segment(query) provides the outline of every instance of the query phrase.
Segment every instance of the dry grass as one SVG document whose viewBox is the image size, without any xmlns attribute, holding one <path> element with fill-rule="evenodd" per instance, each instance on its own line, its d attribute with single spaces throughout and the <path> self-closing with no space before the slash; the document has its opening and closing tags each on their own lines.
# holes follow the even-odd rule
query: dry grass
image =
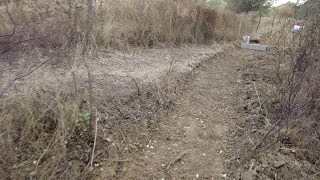
<svg viewBox="0 0 320 180">
<path fill-rule="evenodd" d="M 319 101 L 320 82 L 319 71 L 320 73 L 319 55 L 320 29 L 318 15 L 304 20 L 308 24 L 301 34 L 295 34 L 290 31 L 295 20 L 290 19 L 282 20 L 282 31 L 276 32 L 270 36 L 270 42 L 275 45 L 272 52 L 264 57 L 268 62 L 255 62 L 260 64 L 262 73 L 256 73 L 259 79 L 267 75 L 267 79 L 259 83 L 265 86 L 260 90 L 263 104 L 263 109 L 257 111 L 252 118 L 244 123 L 253 123 L 245 126 L 246 130 L 251 128 L 251 132 L 246 132 L 247 139 L 243 141 L 241 157 L 245 165 L 245 171 L 253 177 L 289 179 L 295 178 L 304 179 L 319 179 L 319 172 L 320 168 L 319 163 L 320 154 L 319 123 L 319 110 L 320 106 Z M 259 103 L 254 102 L 252 106 L 254 111 Z M 266 123 L 265 118 L 268 118 L 271 124 Z M 276 165 L 282 163 L 281 167 Z"/>
<path fill-rule="evenodd" d="M 309 23 L 303 34 L 297 34 L 292 36 L 291 45 L 286 51 L 280 50 L 278 53 L 278 62 L 282 64 L 282 67 L 279 63 L 278 82 L 279 104 L 279 114 L 278 118 L 284 122 L 279 123 L 279 129 L 286 129 L 279 134 L 280 138 L 284 138 L 283 143 L 291 148 L 306 149 L 305 154 L 300 158 L 307 160 L 317 167 L 319 167 L 318 162 L 320 155 L 319 124 L 319 100 L 320 80 L 319 74 L 320 70 L 319 57 L 320 38 L 319 40 L 320 30 L 320 21 L 315 17 L 305 20 Z"/>
<path fill-rule="evenodd" d="M 231 41 L 236 40 L 240 21 L 239 16 L 233 12 L 216 10 L 194 4 L 191 0 L 184 1 L 146 0 L 124 0 L 120 1 L 104 0 L 96 2 L 95 11 L 93 38 L 93 45 L 97 48 L 139 46 L 150 47 L 163 44 L 168 45 L 174 44 L 178 45 L 182 43 L 207 43 L 217 40 L 224 40 Z M 12 48 L 19 44 L 29 42 L 28 46 L 36 44 L 39 47 L 45 47 L 50 49 L 60 47 L 72 36 L 73 42 L 81 42 L 84 36 L 84 32 L 86 25 L 86 8 L 85 1 L 59 2 L 61 1 L 43 3 L 43 1 L 38 0 L 36 1 L 13 1 L 7 5 L 4 3 L 1 7 L 1 21 L 5 22 L 0 30 L 0 34 L 10 34 L 15 26 L 15 31 L 14 35 L 1 40 L 1 44 Z M 242 26 L 243 32 L 248 32 L 251 25 L 250 17 L 244 15 Z"/>
<path fill-rule="evenodd" d="M 145 91 L 139 96 L 131 96 L 127 99 L 115 98 L 105 92 L 111 87 L 90 88 L 88 84 L 89 79 L 83 73 L 77 78 L 74 73 L 77 68 L 90 74 L 91 70 L 85 68 L 82 53 L 86 23 L 86 1 L 82 0 L 74 1 L 24 1 L 15 0 L 0 3 L 0 21 L 4 22 L 0 28 L 0 56 L 3 64 L 7 63 L 10 69 L 25 63 L 20 67 L 22 71 L 12 76 L 19 76 L 35 66 L 42 64 L 44 57 L 55 57 L 46 64 L 51 67 L 43 70 L 43 75 L 49 75 L 54 76 L 59 73 L 58 68 L 68 69 L 66 77 L 55 88 L 51 86 L 44 88 L 38 84 L 32 89 L 27 90 L 18 88 L 20 82 L 13 82 L 8 96 L 1 97 L 0 114 L 0 152 L 0 179 L 20 179 L 28 177 L 38 179 L 54 179 L 87 178 L 90 163 L 94 136 L 88 122 L 100 117 L 97 140 L 99 145 L 95 158 L 109 157 L 114 158 L 110 149 L 115 148 L 118 160 L 139 149 L 139 144 L 132 145 L 136 141 L 143 141 L 145 137 L 140 137 L 143 128 L 153 127 L 159 114 L 166 113 L 174 101 L 175 96 L 179 93 L 178 87 L 180 72 L 174 75 L 170 74 L 169 79 L 163 79 L 164 83 L 157 84 L 148 89 L 139 88 Z M 108 48 L 116 48 L 125 49 L 129 47 L 176 46 L 186 43 L 210 43 L 216 41 L 235 41 L 237 37 L 241 18 L 233 12 L 213 10 L 203 6 L 196 5 L 190 0 L 169 1 L 161 0 L 105 0 L 101 2 L 97 1 L 95 15 L 93 22 L 94 27 L 92 35 L 92 52 L 103 51 Z M 250 17 L 242 16 L 242 33 L 250 31 L 251 24 Z M 86 61 L 91 68 L 94 62 Z M 91 101 L 91 95 L 97 101 Z M 6 85 L 1 82 L 1 88 Z M 70 77 L 75 78 L 71 82 Z M 50 74 L 53 69 L 54 73 Z"/>
</svg>

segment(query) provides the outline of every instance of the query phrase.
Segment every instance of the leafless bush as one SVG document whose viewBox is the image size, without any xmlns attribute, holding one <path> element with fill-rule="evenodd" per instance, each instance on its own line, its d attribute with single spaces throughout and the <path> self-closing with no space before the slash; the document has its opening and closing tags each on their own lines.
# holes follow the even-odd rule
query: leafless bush
<svg viewBox="0 0 320 180">
<path fill-rule="evenodd" d="M 304 32 L 299 34 L 285 35 L 279 37 L 279 45 L 275 57 L 278 63 L 276 82 L 277 92 L 277 97 L 273 105 L 274 109 L 272 111 L 275 116 L 271 126 L 267 131 L 256 148 L 257 152 L 266 149 L 279 142 L 286 147 L 290 149 L 296 149 L 303 150 L 303 153 L 296 153 L 296 157 L 300 160 L 306 160 L 312 164 L 310 171 L 304 173 L 311 175 L 312 178 L 318 177 L 320 152 L 320 123 L 319 119 L 320 101 L 320 65 L 319 60 L 320 50 L 320 23 L 318 14 L 305 19 L 306 25 Z M 289 36 L 291 43 L 284 47 L 282 41 L 287 41 Z"/>
</svg>

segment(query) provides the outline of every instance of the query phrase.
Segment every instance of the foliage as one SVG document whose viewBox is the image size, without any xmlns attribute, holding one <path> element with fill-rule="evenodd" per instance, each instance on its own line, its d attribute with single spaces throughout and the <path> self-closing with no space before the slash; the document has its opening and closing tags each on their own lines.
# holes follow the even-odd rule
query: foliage
<svg viewBox="0 0 320 180">
<path fill-rule="evenodd" d="M 88 126 L 90 125 L 91 113 L 89 112 L 82 112 L 78 114 L 78 118 L 76 120 L 77 123 L 83 123 Z"/>
<path fill-rule="evenodd" d="M 208 3 L 210 7 L 221 9 L 223 9 L 227 6 L 227 2 L 224 0 L 210 0 L 206 2 Z"/>
<path fill-rule="evenodd" d="M 276 8 L 276 10 L 277 14 L 281 17 L 287 18 L 289 17 L 293 17 L 295 13 L 295 11 L 296 5 L 293 3 L 287 3 L 285 4 L 280 6 Z"/>
<path fill-rule="evenodd" d="M 274 1 L 266 0 L 239 0 L 228 0 L 228 5 L 230 9 L 234 10 L 239 13 L 245 12 L 246 13 L 250 12 L 251 11 L 261 11 L 261 10 L 265 11 L 271 7 L 271 3 Z"/>
</svg>

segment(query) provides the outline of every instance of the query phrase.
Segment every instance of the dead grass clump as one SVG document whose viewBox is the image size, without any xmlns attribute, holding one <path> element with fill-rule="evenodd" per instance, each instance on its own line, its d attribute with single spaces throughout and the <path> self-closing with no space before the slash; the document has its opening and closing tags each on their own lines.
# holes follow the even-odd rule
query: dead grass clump
<svg viewBox="0 0 320 180">
<path fill-rule="evenodd" d="M 0 177 L 4 179 L 30 178 L 43 179 L 53 179 L 59 177 L 76 177 L 80 176 L 90 159 L 91 143 L 88 132 L 87 125 L 84 118 L 88 118 L 80 116 L 85 112 L 79 110 L 78 105 L 69 99 L 59 94 L 46 95 L 38 93 L 33 95 L 10 98 L 4 100 L 0 107 L 1 119 L 1 146 Z"/>
</svg>

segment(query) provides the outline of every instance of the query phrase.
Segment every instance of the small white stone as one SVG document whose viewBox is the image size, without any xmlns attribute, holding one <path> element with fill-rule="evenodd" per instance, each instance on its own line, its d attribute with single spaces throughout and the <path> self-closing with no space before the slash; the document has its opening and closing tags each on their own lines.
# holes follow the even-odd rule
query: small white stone
<svg viewBox="0 0 320 180">
<path fill-rule="evenodd" d="M 227 176 L 227 174 L 222 174 L 222 177 L 226 178 Z"/>
<path fill-rule="evenodd" d="M 203 152 L 203 156 L 206 156 L 205 152 L 204 154 Z"/>
<path fill-rule="evenodd" d="M 199 174 L 196 174 L 196 178 L 199 178 Z"/>
<path fill-rule="evenodd" d="M 149 147 L 152 149 L 155 147 L 151 146 Z"/>
<path fill-rule="evenodd" d="M 145 146 L 148 148 L 149 148 L 149 145 Z"/>
</svg>

